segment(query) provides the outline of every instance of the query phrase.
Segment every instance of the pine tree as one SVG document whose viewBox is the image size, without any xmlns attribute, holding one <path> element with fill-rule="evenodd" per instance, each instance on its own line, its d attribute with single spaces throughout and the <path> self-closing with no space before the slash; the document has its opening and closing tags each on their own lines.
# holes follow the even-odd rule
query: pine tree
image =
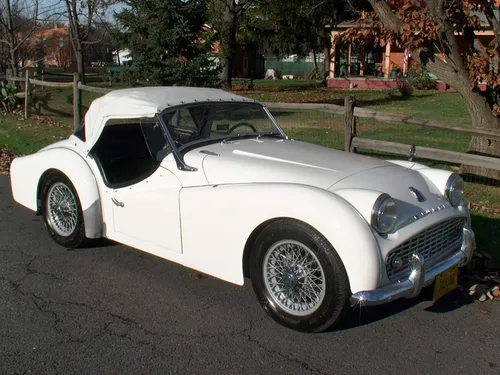
<svg viewBox="0 0 500 375">
<path fill-rule="evenodd" d="M 132 65 L 124 74 L 125 79 L 132 82 L 144 82 L 149 85 L 215 86 L 219 85 L 219 71 L 210 55 L 212 41 L 209 34 L 204 29 L 205 13 L 206 7 L 205 0 L 127 0 L 125 9 L 115 16 L 122 31 L 118 35 L 120 44 L 131 51 Z"/>
</svg>

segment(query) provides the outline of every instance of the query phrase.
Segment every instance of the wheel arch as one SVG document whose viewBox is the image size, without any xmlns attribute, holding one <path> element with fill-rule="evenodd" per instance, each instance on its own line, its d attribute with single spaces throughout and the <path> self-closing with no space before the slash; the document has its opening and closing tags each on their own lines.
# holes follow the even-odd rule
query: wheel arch
<svg viewBox="0 0 500 375">
<path fill-rule="evenodd" d="M 101 238 L 103 231 L 103 224 L 100 198 L 96 180 L 94 175 L 87 163 L 80 155 L 70 150 L 65 150 L 64 157 L 68 160 L 62 163 L 58 162 L 54 163 L 46 168 L 37 181 L 36 194 L 36 213 L 41 214 L 42 192 L 42 187 L 45 182 L 53 176 L 58 174 L 66 177 L 73 185 L 78 195 L 82 209 L 85 227 L 85 236 L 88 238 Z M 45 152 L 58 151 L 63 151 L 54 149 Z"/>
<path fill-rule="evenodd" d="M 263 231 L 265 227 L 274 222 L 285 219 L 290 219 L 292 218 L 281 217 L 277 217 L 265 221 L 255 228 L 250 235 L 247 240 L 244 247 L 242 262 L 243 270 L 243 277 L 249 277 L 249 265 L 250 255 L 256 239 L 259 234 Z"/>
</svg>

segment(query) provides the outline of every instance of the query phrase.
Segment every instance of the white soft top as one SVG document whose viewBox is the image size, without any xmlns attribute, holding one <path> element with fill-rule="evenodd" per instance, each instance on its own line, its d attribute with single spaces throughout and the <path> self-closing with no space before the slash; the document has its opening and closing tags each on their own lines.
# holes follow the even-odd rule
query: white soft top
<svg viewBox="0 0 500 375">
<path fill-rule="evenodd" d="M 89 149 L 96 143 L 102 131 L 107 120 L 113 118 L 132 118 L 151 117 L 169 107 L 190 103 L 198 102 L 217 101 L 237 101 L 254 102 L 253 100 L 229 93 L 220 89 L 189 87 L 177 87 L 148 87 L 123 89 L 115 90 L 96 99 L 92 102 L 85 116 L 85 136 Z"/>
</svg>

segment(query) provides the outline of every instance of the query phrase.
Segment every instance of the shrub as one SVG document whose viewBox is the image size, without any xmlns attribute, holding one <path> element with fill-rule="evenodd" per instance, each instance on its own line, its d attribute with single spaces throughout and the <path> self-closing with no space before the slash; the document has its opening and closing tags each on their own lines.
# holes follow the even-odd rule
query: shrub
<svg viewBox="0 0 500 375">
<path fill-rule="evenodd" d="M 17 95 L 18 91 L 17 87 L 13 84 L 6 81 L 1 82 L 0 99 L 2 104 L 3 110 L 7 112 L 11 112 L 15 110 L 19 102 L 19 99 Z"/>
<path fill-rule="evenodd" d="M 411 82 L 412 87 L 418 90 L 426 90 L 433 89 L 437 86 L 435 80 L 431 79 L 427 71 L 423 68 L 419 69 L 418 72 L 415 68 L 410 68 L 408 72 L 408 78 Z"/>
</svg>

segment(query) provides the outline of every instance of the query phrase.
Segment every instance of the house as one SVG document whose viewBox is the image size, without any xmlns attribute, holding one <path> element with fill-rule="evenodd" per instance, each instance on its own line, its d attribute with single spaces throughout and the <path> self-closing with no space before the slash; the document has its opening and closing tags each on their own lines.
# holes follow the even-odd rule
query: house
<svg viewBox="0 0 500 375">
<path fill-rule="evenodd" d="M 118 66 L 123 65 L 128 65 L 131 63 L 132 59 L 131 52 L 129 49 L 125 48 L 123 49 L 116 50 L 112 52 L 113 56 L 113 60 L 114 64 Z"/>
<path fill-rule="evenodd" d="M 349 28 L 356 26 L 356 21 L 344 21 L 334 25 L 330 25 L 332 46 L 330 52 L 328 87 L 343 89 L 353 87 L 365 89 L 390 89 L 397 88 L 396 76 L 398 72 L 406 73 L 411 63 L 411 57 L 408 51 L 390 43 L 382 43 L 378 45 L 363 46 L 351 43 L 345 44 L 336 43 L 336 37 Z M 494 38 L 494 34 L 482 12 L 469 12 L 473 15 L 478 16 L 481 24 L 481 30 L 476 31 L 477 38 L 486 45 Z M 498 20 L 499 10 L 495 8 L 495 13 Z M 500 4 L 500 0 L 496 0 L 497 8 Z M 458 35 L 459 43 L 462 36 Z"/>
<path fill-rule="evenodd" d="M 49 67 L 76 68 L 76 58 L 72 46 L 70 30 L 66 25 L 56 23 L 52 28 L 37 30 L 30 36 L 23 51 L 21 51 L 22 61 L 21 65 L 29 67 L 47 66 Z M 99 43 L 90 43 L 85 46 L 84 53 L 84 60 L 86 65 L 94 66 L 96 63 L 100 64 L 104 64 L 109 62 L 111 58 L 111 44 L 101 40 Z M 23 36 L 19 35 L 20 39 Z"/>
<path fill-rule="evenodd" d="M 53 28 L 34 31 L 27 43 L 27 50 L 23 57 L 23 66 L 38 66 L 40 65 L 56 67 L 71 67 L 73 60 L 73 54 L 69 31 L 68 27 L 55 24 Z"/>
</svg>

